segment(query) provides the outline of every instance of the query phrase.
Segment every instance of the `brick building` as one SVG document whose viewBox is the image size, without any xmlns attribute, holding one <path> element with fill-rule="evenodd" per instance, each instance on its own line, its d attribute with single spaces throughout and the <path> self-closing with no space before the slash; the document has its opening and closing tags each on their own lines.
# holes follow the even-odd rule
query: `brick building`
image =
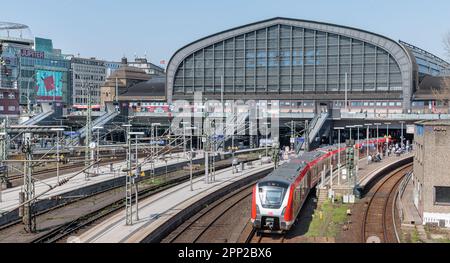
<svg viewBox="0 0 450 263">
<path fill-rule="evenodd" d="M 450 227 L 450 120 L 440 120 L 438 121 L 424 121 L 416 123 L 415 136 L 415 144 L 416 154 L 414 160 L 414 173 L 413 180 L 414 186 L 413 201 L 421 216 L 424 224 L 431 223 L 435 223 L 443 226 Z"/>
</svg>

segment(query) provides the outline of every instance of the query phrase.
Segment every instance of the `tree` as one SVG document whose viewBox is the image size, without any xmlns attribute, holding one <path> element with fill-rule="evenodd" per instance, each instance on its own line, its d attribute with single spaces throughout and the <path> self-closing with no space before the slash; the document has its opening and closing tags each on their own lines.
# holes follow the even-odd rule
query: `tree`
<svg viewBox="0 0 450 263">
<path fill-rule="evenodd" d="M 450 98 L 450 68 L 449 68 L 442 79 L 441 87 L 439 89 L 433 88 L 432 91 L 433 95 L 436 100 L 440 102 L 444 105 L 450 106 L 449 104 Z M 449 31 L 444 38 L 444 47 L 446 52 L 446 56 L 450 59 L 450 31 Z"/>
</svg>

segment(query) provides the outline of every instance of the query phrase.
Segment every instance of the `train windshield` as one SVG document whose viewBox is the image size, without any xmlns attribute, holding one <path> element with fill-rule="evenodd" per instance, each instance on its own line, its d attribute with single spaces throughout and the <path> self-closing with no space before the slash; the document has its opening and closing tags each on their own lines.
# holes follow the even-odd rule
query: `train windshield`
<svg viewBox="0 0 450 263">
<path fill-rule="evenodd" d="M 261 182 L 263 183 L 259 183 L 259 190 L 258 188 L 259 195 L 263 208 L 272 208 L 277 209 L 281 207 L 283 200 L 288 188 L 288 185 L 283 183 L 277 182 Z"/>
</svg>

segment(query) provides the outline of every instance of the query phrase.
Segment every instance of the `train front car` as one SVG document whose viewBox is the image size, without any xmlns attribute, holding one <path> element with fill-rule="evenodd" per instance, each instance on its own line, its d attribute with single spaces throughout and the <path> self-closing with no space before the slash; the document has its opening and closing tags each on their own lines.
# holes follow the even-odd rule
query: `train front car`
<svg viewBox="0 0 450 263">
<path fill-rule="evenodd" d="M 263 232 L 281 232 L 289 229 L 292 222 L 286 222 L 284 217 L 288 203 L 290 187 L 290 183 L 287 181 L 275 176 L 269 176 L 256 184 L 253 190 L 252 209 L 252 219 L 253 227 Z"/>
<path fill-rule="evenodd" d="M 300 174 L 307 163 L 298 159 L 293 159 L 283 164 L 266 177 L 260 180 L 255 186 L 253 190 L 252 209 L 252 213 L 251 218 L 254 228 L 261 232 L 281 232 L 289 230 L 295 220 L 300 205 L 301 199 L 294 196 L 296 179 L 299 179 Z"/>
</svg>

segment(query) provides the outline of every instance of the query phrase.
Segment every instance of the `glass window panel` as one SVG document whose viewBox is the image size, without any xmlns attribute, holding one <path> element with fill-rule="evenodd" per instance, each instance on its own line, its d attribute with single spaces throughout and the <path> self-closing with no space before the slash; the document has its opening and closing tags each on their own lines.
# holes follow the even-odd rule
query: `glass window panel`
<svg viewBox="0 0 450 263">
<path fill-rule="evenodd" d="M 214 66 L 214 60 L 212 59 L 209 59 L 205 60 L 205 67 L 208 68 L 213 68 Z"/>
<path fill-rule="evenodd" d="M 305 37 L 313 37 L 315 36 L 315 32 L 314 30 L 306 29 L 305 30 Z"/>
<path fill-rule="evenodd" d="M 371 54 L 376 52 L 376 47 L 370 44 L 366 43 L 365 46 L 365 53 L 367 54 Z"/>
<path fill-rule="evenodd" d="M 340 43 L 341 47 L 343 45 L 350 45 L 351 43 L 351 42 L 350 38 L 343 36 L 341 36 L 340 39 Z"/>
<path fill-rule="evenodd" d="M 337 45 L 338 43 L 338 35 L 333 34 L 329 34 L 328 37 L 328 44 L 331 45 Z"/>
<path fill-rule="evenodd" d="M 281 25 L 280 29 L 280 33 L 282 38 L 290 38 L 291 34 L 291 28 L 290 26 L 282 25 Z"/>
<path fill-rule="evenodd" d="M 267 72 L 266 68 L 264 67 L 258 67 L 256 71 L 256 74 L 259 76 L 266 76 Z"/>
<path fill-rule="evenodd" d="M 290 47 L 291 45 L 291 39 L 289 38 L 287 39 L 281 39 L 280 42 L 280 46 L 283 47 Z"/>
<path fill-rule="evenodd" d="M 235 71 L 235 76 L 244 76 L 244 72 L 243 68 L 236 68 Z"/>
<path fill-rule="evenodd" d="M 231 57 L 231 60 L 234 56 L 234 50 L 226 50 L 225 53 L 225 57 L 226 59 L 230 59 Z"/>
<path fill-rule="evenodd" d="M 266 40 L 264 39 L 258 39 L 257 42 L 257 48 L 266 48 Z"/>
<path fill-rule="evenodd" d="M 362 65 L 354 65 L 356 64 L 352 65 L 352 73 L 357 73 L 361 74 L 363 72 L 363 68 Z"/>
<path fill-rule="evenodd" d="M 278 48 L 278 39 L 271 39 L 269 40 L 268 41 L 268 48 Z"/>
<path fill-rule="evenodd" d="M 300 76 L 293 76 L 292 79 L 293 84 L 302 84 L 302 77 Z"/>
<path fill-rule="evenodd" d="M 273 27 L 269 27 L 268 30 L 268 38 L 275 39 L 279 38 L 278 37 L 278 26 L 271 26 Z"/>
<path fill-rule="evenodd" d="M 256 35 L 257 39 L 266 39 L 266 29 L 264 28 L 265 29 L 261 29 L 256 32 Z"/>
<path fill-rule="evenodd" d="M 245 39 L 246 38 L 247 40 L 251 39 L 255 39 L 255 32 L 249 32 L 251 33 L 246 33 Z"/>
<path fill-rule="evenodd" d="M 244 58 L 245 56 L 245 51 L 243 50 L 236 50 L 235 53 L 235 57 L 238 58 Z"/>
<path fill-rule="evenodd" d="M 266 78 L 265 76 L 263 77 L 257 77 L 256 81 L 256 85 L 258 86 L 261 85 L 265 85 L 266 83 Z"/>
<path fill-rule="evenodd" d="M 294 66 L 292 67 L 293 75 L 303 75 L 303 67 L 301 66 Z"/>
<path fill-rule="evenodd" d="M 268 75 L 278 75 L 278 68 L 276 67 L 269 67 L 268 70 Z"/>
<path fill-rule="evenodd" d="M 308 37 L 304 39 L 305 43 L 305 46 L 307 46 L 311 47 L 315 45 L 314 37 Z"/>
<path fill-rule="evenodd" d="M 220 68 L 223 67 L 224 61 L 220 59 L 221 60 L 216 59 L 214 63 L 214 67 L 216 68 Z"/>
<path fill-rule="evenodd" d="M 184 67 L 187 68 L 193 68 L 194 64 L 193 63 L 193 58 L 194 57 L 190 56 L 184 60 Z"/>
<path fill-rule="evenodd" d="M 294 38 L 293 41 L 293 46 L 296 47 L 301 47 L 305 46 L 303 44 L 303 38 Z"/>
<path fill-rule="evenodd" d="M 247 39 L 246 42 L 246 49 L 254 48 L 255 46 L 255 42 L 256 44 L 255 40 L 252 39 L 252 40 Z"/>
<path fill-rule="evenodd" d="M 225 75 L 228 76 L 233 76 L 234 72 L 234 69 L 231 67 L 227 68 L 225 68 Z"/>
<path fill-rule="evenodd" d="M 185 69 L 184 73 L 185 75 L 185 77 L 193 77 L 193 70 L 191 69 Z"/>
<path fill-rule="evenodd" d="M 277 85 L 278 83 L 278 77 L 276 76 L 269 76 L 268 79 L 268 84 L 271 85 Z"/>
<path fill-rule="evenodd" d="M 254 85 L 255 82 L 254 77 L 246 77 L 246 85 Z"/>
<path fill-rule="evenodd" d="M 210 77 L 212 77 L 214 74 L 214 70 L 212 69 L 205 69 L 205 76 Z"/>
<path fill-rule="evenodd" d="M 235 59 L 235 66 L 238 67 L 244 67 L 244 59 Z"/>
<path fill-rule="evenodd" d="M 290 78 L 291 80 L 290 76 L 281 76 L 280 80 L 280 84 L 283 85 L 289 85 L 290 83 Z"/>
<path fill-rule="evenodd" d="M 293 34 L 294 38 L 302 38 L 303 36 L 303 28 L 295 27 L 293 27 Z"/>
</svg>

